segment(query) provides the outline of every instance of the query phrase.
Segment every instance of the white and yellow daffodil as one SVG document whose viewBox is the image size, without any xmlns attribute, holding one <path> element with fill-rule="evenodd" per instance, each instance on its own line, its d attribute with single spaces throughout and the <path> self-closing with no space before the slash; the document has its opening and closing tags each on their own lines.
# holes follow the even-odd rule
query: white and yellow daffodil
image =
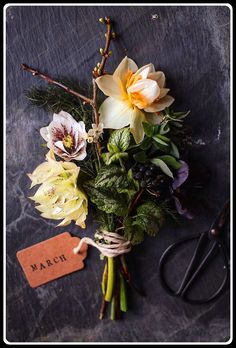
<svg viewBox="0 0 236 348">
<path fill-rule="evenodd" d="M 85 222 L 88 211 L 88 201 L 86 195 L 77 187 L 77 181 L 80 169 L 73 163 L 60 161 L 56 161 L 52 149 L 46 157 L 47 161 L 39 165 L 32 174 L 28 174 L 32 182 L 31 187 L 38 184 L 41 184 L 34 196 L 30 198 L 38 204 L 36 207 L 41 213 L 42 217 L 57 220 L 64 220 L 57 226 L 65 226 L 71 223 L 74 219 L 76 224 L 85 229 Z"/>
<path fill-rule="evenodd" d="M 161 120 L 157 113 L 163 110 L 174 102 L 174 98 L 168 95 L 169 89 L 165 88 L 165 76 L 163 72 L 159 71 L 155 71 L 153 64 L 146 65 L 139 69 L 136 64 L 132 59 L 125 57 L 118 66 L 113 75 L 104 75 L 97 78 L 96 82 L 98 86 L 108 98 L 102 104 L 99 110 L 100 116 L 100 120 L 105 128 L 119 129 L 130 125 L 130 129 L 137 144 L 143 140 L 144 132 L 142 122 L 157 123 Z"/>
</svg>

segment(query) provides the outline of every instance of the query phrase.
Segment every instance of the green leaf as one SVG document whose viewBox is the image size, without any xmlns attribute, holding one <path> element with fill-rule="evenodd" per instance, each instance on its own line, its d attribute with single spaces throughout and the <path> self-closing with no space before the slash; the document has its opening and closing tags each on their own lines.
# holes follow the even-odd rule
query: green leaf
<svg viewBox="0 0 236 348">
<path fill-rule="evenodd" d="M 180 157 L 178 148 L 177 147 L 172 141 L 170 144 L 170 154 L 176 157 L 177 158 L 179 158 Z"/>
<path fill-rule="evenodd" d="M 173 115 L 174 116 L 178 118 L 179 119 L 184 119 L 190 112 L 190 110 L 186 111 L 188 112 L 174 112 Z"/>
<path fill-rule="evenodd" d="M 142 243 L 144 239 L 144 231 L 142 227 L 133 225 L 133 218 L 131 217 L 125 217 L 123 221 L 124 229 L 124 237 L 132 243 L 132 245 L 136 245 Z"/>
<path fill-rule="evenodd" d="M 112 188 L 118 192 L 119 193 L 124 193 L 129 197 L 125 200 L 127 200 L 127 204 L 132 199 L 139 189 L 139 185 L 138 181 L 134 180 L 132 174 L 132 170 L 130 169 L 127 173 L 124 169 L 120 167 L 115 165 L 110 165 L 112 166 L 103 167 L 100 169 L 94 181 L 94 187 L 97 188 Z"/>
<path fill-rule="evenodd" d="M 166 164 L 174 169 L 178 170 L 181 166 L 181 162 L 180 164 L 173 156 L 169 155 L 165 155 L 158 157 L 160 159 L 166 163 Z"/>
<path fill-rule="evenodd" d="M 127 198 L 125 194 L 118 193 L 117 191 L 111 188 L 105 188 L 101 187 L 97 188 L 95 186 L 95 182 L 92 180 L 83 185 L 86 192 L 90 198 L 92 202 L 96 205 L 98 209 L 105 212 L 109 214 L 113 213 L 118 216 L 124 216 L 127 214 L 128 210 Z"/>
<path fill-rule="evenodd" d="M 107 147 L 109 152 L 118 153 L 124 152 L 128 149 L 130 142 L 130 129 L 128 128 L 124 128 L 120 129 L 113 131 L 108 141 Z"/>
<path fill-rule="evenodd" d="M 171 171 L 164 161 L 159 158 L 155 158 L 151 160 L 151 162 L 160 168 L 163 172 L 164 173 L 170 177 L 173 178 L 173 175 Z"/>
<path fill-rule="evenodd" d="M 168 146 L 169 139 L 159 134 L 153 137 L 153 139 L 159 144 L 166 146 Z M 166 138 L 167 140 L 166 142 L 163 138 Z"/>
<path fill-rule="evenodd" d="M 149 235 L 151 236 L 155 236 L 156 235 L 163 224 L 164 220 L 164 214 L 162 209 L 155 203 L 151 201 L 147 201 L 139 206 L 137 209 L 137 215 L 133 225 L 136 228 L 138 228 L 144 231 Z"/>
<path fill-rule="evenodd" d="M 145 137 L 143 141 L 140 145 L 140 147 L 139 145 L 140 149 L 144 150 L 144 151 L 149 149 L 151 147 L 152 143 L 152 139 L 147 137 Z"/>
<path fill-rule="evenodd" d="M 106 165 L 109 165 L 114 162 L 119 161 L 119 159 L 126 158 L 128 158 L 128 153 L 124 152 L 111 153 L 109 152 L 107 153 L 103 153 L 102 156 L 103 160 Z"/>
<path fill-rule="evenodd" d="M 151 138 L 153 136 L 154 132 L 154 126 L 148 123 L 144 122 L 142 123 L 143 125 L 144 131 L 147 136 Z"/>
<path fill-rule="evenodd" d="M 141 151 L 133 155 L 134 160 L 137 162 L 141 163 L 145 163 L 147 159 L 147 156 L 145 152 L 143 151 Z"/>
<path fill-rule="evenodd" d="M 120 167 L 115 165 L 111 165 L 111 166 L 102 167 L 99 171 L 95 179 L 95 188 L 102 187 L 107 187 L 105 188 L 113 187 L 114 185 L 118 187 L 123 184 L 124 181 L 127 181 L 127 175 L 125 171 L 125 170 Z"/>
<path fill-rule="evenodd" d="M 168 133 L 170 130 L 170 128 L 167 122 L 165 123 L 163 123 L 160 127 L 160 135 L 162 135 Z"/>
</svg>

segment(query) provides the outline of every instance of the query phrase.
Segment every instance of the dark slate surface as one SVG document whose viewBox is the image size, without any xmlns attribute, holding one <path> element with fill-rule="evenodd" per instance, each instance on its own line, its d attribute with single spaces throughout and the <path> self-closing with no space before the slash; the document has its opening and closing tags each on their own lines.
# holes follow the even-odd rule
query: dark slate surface
<svg viewBox="0 0 236 348">
<path fill-rule="evenodd" d="M 54 341 L 83 342 L 87 341 L 96 342 L 114 341 L 121 342 L 180 342 L 227 341 L 230 335 L 229 326 L 229 291 L 225 292 L 216 302 L 199 306 L 188 305 L 168 296 L 161 287 L 158 279 L 157 264 L 164 249 L 178 237 L 206 229 L 229 194 L 229 46 L 230 10 L 227 6 L 203 7 L 165 7 L 31 7 L 7 7 L 6 17 L 7 25 L 7 339 L 11 342 L 47 342 Z M 85 270 L 34 289 L 30 288 L 16 259 L 16 251 L 63 232 L 65 228 L 55 228 L 56 222 L 41 219 L 30 200 L 29 180 L 26 175 L 44 160 L 38 129 L 49 123 L 49 116 L 43 110 L 29 109 L 22 91 L 33 85 L 38 86 L 44 83 L 20 70 L 19 65 L 24 62 L 55 76 L 62 75 L 75 78 L 83 82 L 90 78 L 89 72 L 98 59 L 98 48 L 103 45 L 104 32 L 97 19 L 105 14 L 117 21 L 116 29 L 121 38 L 112 45 L 114 54 L 107 66 L 111 72 L 126 54 L 134 59 L 140 66 L 153 61 L 157 69 L 165 71 L 172 94 L 176 99 L 175 108 L 179 110 L 192 109 L 188 122 L 193 127 L 193 146 L 191 155 L 194 160 L 212 168 L 212 177 L 201 198 L 202 209 L 198 210 L 193 221 L 184 221 L 179 227 L 169 223 L 161 231 L 156 239 L 147 239 L 143 245 L 134 249 L 129 261 L 139 282 L 144 285 L 147 295 L 146 299 L 132 294 L 131 309 L 122 321 L 97 320 L 100 303 L 100 281 L 102 265 L 96 250 L 90 248 Z M 215 275 L 219 277 L 221 268 L 212 267 L 213 273 L 208 273 L 199 290 L 199 295 L 217 281 Z M 175 281 L 173 269 L 179 274 L 187 261 L 187 249 L 170 269 L 170 274 Z M 91 217 L 85 232 L 72 225 L 66 229 L 77 235 L 92 235 L 95 227 Z"/>
</svg>

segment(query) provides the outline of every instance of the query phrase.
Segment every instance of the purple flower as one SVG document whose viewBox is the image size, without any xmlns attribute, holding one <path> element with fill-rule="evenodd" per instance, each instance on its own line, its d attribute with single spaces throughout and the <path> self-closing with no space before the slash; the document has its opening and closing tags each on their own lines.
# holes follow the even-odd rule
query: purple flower
<svg viewBox="0 0 236 348">
<path fill-rule="evenodd" d="M 58 114 L 53 114 L 53 121 L 46 127 L 41 128 L 40 131 L 41 136 L 47 141 L 48 148 L 53 150 L 56 155 L 57 155 L 66 161 L 77 160 L 82 160 L 87 156 L 86 149 L 86 142 L 85 137 L 86 133 L 85 129 L 85 125 L 83 121 L 78 122 L 67 112 L 62 111 Z"/>
<path fill-rule="evenodd" d="M 189 173 L 189 167 L 187 163 L 181 160 L 181 162 L 180 160 L 181 165 L 180 169 L 177 171 L 177 175 L 174 179 L 172 183 L 172 188 L 174 191 L 179 187 L 187 180 Z"/>
<path fill-rule="evenodd" d="M 178 191 L 179 191 L 179 187 L 187 180 L 189 173 L 189 167 L 187 163 L 181 160 L 180 163 L 182 164 L 175 177 L 170 188 L 170 192 L 172 193 L 175 203 L 176 209 L 179 214 L 184 216 L 189 219 L 192 219 L 193 217 L 191 213 L 188 209 L 183 207 L 182 203 L 180 201 L 180 195 Z"/>
</svg>

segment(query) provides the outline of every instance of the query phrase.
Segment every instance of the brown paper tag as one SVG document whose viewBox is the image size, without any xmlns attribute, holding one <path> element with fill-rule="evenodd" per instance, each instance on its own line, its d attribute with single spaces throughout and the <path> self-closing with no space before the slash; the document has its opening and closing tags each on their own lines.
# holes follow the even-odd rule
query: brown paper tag
<svg viewBox="0 0 236 348">
<path fill-rule="evenodd" d="M 71 236 L 69 232 L 65 232 L 57 236 L 41 242 L 25 249 L 18 251 L 16 255 L 20 264 L 31 287 L 35 288 L 52 280 L 56 279 L 65 275 L 81 269 L 85 266 L 83 262 L 87 254 L 88 245 L 84 243 L 79 254 L 74 254 L 73 249 L 78 245 L 80 238 Z"/>
</svg>

